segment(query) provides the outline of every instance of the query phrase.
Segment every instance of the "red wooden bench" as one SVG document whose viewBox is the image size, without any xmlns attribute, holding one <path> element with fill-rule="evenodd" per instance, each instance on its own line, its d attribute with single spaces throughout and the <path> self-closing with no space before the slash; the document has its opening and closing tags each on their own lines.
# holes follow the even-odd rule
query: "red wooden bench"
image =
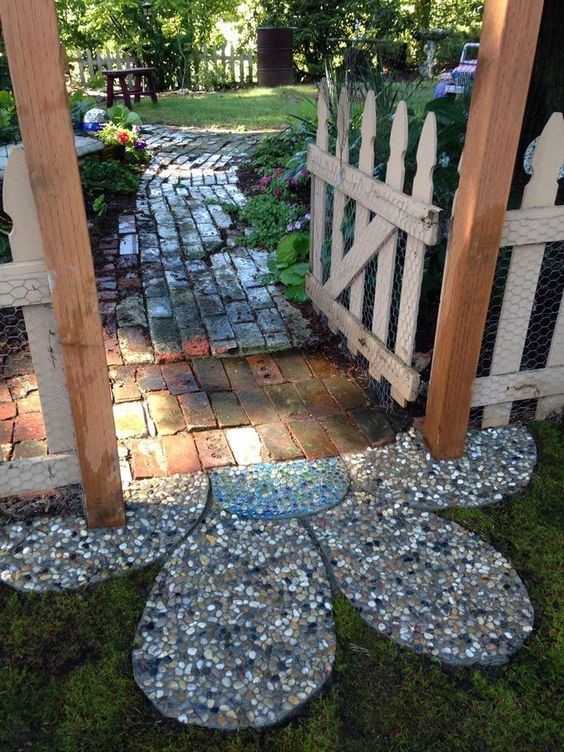
<svg viewBox="0 0 564 752">
<path fill-rule="evenodd" d="M 141 67 L 128 69 L 107 71 L 103 71 L 103 74 L 106 78 L 107 108 L 111 107 L 116 99 L 123 99 L 127 108 L 132 109 L 132 104 L 131 97 L 133 96 L 135 102 L 139 102 L 142 96 L 150 96 L 154 103 L 158 103 L 154 74 L 154 69 Z M 128 87 L 127 78 L 130 74 L 133 77 L 134 85 L 132 89 Z M 142 87 L 144 79 L 146 83 L 146 88 Z M 115 90 L 116 83 L 119 87 L 118 91 Z"/>
</svg>

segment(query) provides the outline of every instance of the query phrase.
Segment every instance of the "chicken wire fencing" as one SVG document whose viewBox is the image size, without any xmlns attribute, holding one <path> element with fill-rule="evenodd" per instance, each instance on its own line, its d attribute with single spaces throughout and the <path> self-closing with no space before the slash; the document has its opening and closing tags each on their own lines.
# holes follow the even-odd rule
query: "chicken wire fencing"
<svg viewBox="0 0 564 752">
<path fill-rule="evenodd" d="M 539 375 L 551 366 L 551 357 L 558 346 L 562 347 L 562 330 L 558 327 L 564 292 L 564 241 L 547 243 L 542 254 L 542 259 L 533 297 L 530 316 L 524 320 L 516 319 L 500 332 L 500 324 L 507 287 L 513 251 L 511 247 L 502 247 L 498 257 L 477 372 L 477 378 L 484 378 L 492 375 L 496 345 L 503 338 L 505 342 L 522 344 L 522 350 L 517 356 L 515 371 L 530 375 L 532 384 L 536 371 Z M 514 395 L 512 402 L 504 403 L 508 422 L 525 421 L 544 416 L 539 414 L 539 402 L 544 397 L 536 397 L 520 399 Z M 482 426 L 487 420 L 488 407 L 481 406 L 471 409 L 471 425 Z M 515 293 L 519 299 L 526 299 L 530 280 L 513 278 L 511 284 L 516 287 Z M 545 414 L 551 415 L 550 408 Z"/>
</svg>

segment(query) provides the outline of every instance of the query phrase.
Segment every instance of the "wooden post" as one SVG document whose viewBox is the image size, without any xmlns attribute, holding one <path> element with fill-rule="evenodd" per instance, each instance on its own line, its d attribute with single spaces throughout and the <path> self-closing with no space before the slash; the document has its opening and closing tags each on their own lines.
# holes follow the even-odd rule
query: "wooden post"
<svg viewBox="0 0 564 752">
<path fill-rule="evenodd" d="M 19 120 L 44 249 L 75 431 L 89 526 L 96 527 L 123 524 L 125 517 L 111 399 L 88 230 L 64 80 L 54 0 L 0 0 L 0 14 Z"/>
<path fill-rule="evenodd" d="M 473 389 L 507 204 L 544 0 L 486 0 L 476 77 L 470 112 L 459 185 L 449 243 L 436 336 L 424 433 L 434 458 L 460 457 L 464 447 Z"/>
</svg>

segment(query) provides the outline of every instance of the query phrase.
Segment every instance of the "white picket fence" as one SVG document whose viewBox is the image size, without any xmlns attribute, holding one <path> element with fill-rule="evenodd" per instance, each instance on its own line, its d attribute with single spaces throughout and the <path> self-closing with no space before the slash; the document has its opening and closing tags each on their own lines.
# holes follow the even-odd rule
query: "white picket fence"
<svg viewBox="0 0 564 752">
<path fill-rule="evenodd" d="M 9 156 L 3 187 L 3 205 L 13 222 L 10 244 L 13 262 L 0 265 L 0 309 L 22 308 L 29 348 L 32 357 L 46 432 L 48 453 L 44 456 L 0 462 L 0 497 L 43 491 L 58 487 L 80 482 L 80 473 L 73 425 L 54 316 L 50 303 L 51 297 L 49 281 L 43 257 L 43 247 L 23 147 L 15 147 Z"/>
<path fill-rule="evenodd" d="M 374 178 L 374 144 L 377 123 L 374 92 L 368 92 L 362 117 L 361 144 L 358 168 L 349 164 L 349 96 L 345 87 L 341 93 L 338 107 L 336 154 L 328 153 L 328 90 L 324 84 L 320 92 L 318 108 L 318 127 L 316 144 L 309 147 L 308 165 L 312 178 L 311 271 L 306 280 L 306 287 L 315 307 L 326 316 L 331 329 L 345 334 L 350 352 L 366 357 L 370 375 L 378 381 L 385 379 L 390 383 L 392 397 L 401 404 L 414 400 L 419 392 L 420 375 L 412 366 L 425 254 L 428 246 L 435 244 L 439 236 L 439 209 L 432 205 L 433 179 L 437 148 L 435 115 L 431 112 L 427 116 L 417 150 L 417 168 L 411 196 L 403 191 L 408 133 L 407 106 L 400 101 L 395 114 L 390 139 L 390 153 L 384 182 Z M 398 243 L 400 232 L 405 243 L 405 256 L 401 269 L 402 279 L 397 329 L 394 347 L 387 347 L 393 301 L 394 280 L 398 273 Z M 354 241 L 349 249 L 345 248 L 344 223 L 346 211 L 351 218 L 350 203 L 355 202 L 354 221 Z M 368 298 L 367 266 L 376 256 L 378 261 L 372 298 Z M 371 306 L 369 326 L 364 325 L 367 305 Z M 329 195 L 330 186 L 333 190 L 332 211 Z"/>
<path fill-rule="evenodd" d="M 231 45 L 227 44 L 218 50 L 209 50 L 205 46 L 201 52 L 194 52 L 186 58 L 186 86 L 195 90 L 207 87 L 211 79 L 239 84 L 256 84 L 258 74 L 256 56 L 251 53 L 237 53 Z M 95 79 L 99 78 L 104 70 L 116 70 L 134 67 L 135 61 L 132 56 L 116 51 L 93 51 L 88 50 L 69 54 L 68 63 L 71 79 L 82 86 L 87 86 Z"/>
<path fill-rule="evenodd" d="M 501 245 L 512 250 L 502 298 L 489 374 L 476 379 L 473 394 L 473 407 L 483 407 L 482 427 L 506 425 L 510 420 L 513 403 L 525 400 L 536 400 L 535 418 L 541 419 L 564 408 L 564 297 L 562 293 L 564 274 L 564 206 L 555 206 L 558 188 L 557 178 L 564 159 L 564 120 L 561 113 L 554 113 L 543 130 L 533 157 L 531 178 L 525 189 L 520 209 L 507 212 Z M 535 368 L 527 367 L 527 348 L 531 347 L 531 335 L 537 349 L 540 338 L 548 357 Z M 551 243 L 559 243 L 551 252 L 552 267 L 547 269 L 547 245 Z M 532 314 L 538 323 L 531 333 Z M 540 282 L 543 275 L 542 294 Z"/>
</svg>

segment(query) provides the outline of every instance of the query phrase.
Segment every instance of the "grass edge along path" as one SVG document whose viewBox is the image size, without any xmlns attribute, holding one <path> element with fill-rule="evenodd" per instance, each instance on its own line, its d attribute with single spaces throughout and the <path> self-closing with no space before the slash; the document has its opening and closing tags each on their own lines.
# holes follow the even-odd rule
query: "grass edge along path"
<svg viewBox="0 0 564 752">
<path fill-rule="evenodd" d="M 134 107 L 145 123 L 212 129 L 223 129 L 241 131 L 277 130 L 288 125 L 293 116 L 315 118 L 316 112 L 317 88 L 313 85 L 297 85 L 273 88 L 255 87 L 231 91 L 201 93 L 182 95 L 174 93 L 161 94 L 157 105 L 147 101 L 143 101 Z"/>
<path fill-rule="evenodd" d="M 0 751 L 5 752 L 286 752 L 527 752 L 551 752 L 562 747 L 558 719 L 562 618 L 559 611 L 563 541 L 561 518 L 564 481 L 564 429 L 547 423 L 536 423 L 541 451 L 540 464 L 530 487 L 521 495 L 489 509 L 447 511 L 444 515 L 473 530 L 510 558 L 527 585 L 536 613 L 535 629 L 523 649 L 504 668 L 446 670 L 437 662 L 419 657 L 371 631 L 342 597 L 335 600 L 335 614 L 339 645 L 333 680 L 300 717 L 282 727 L 260 733 L 244 732 L 230 737 L 165 720 L 154 712 L 133 681 L 129 658 L 135 629 L 158 566 L 79 592 L 57 595 L 23 595 L 0 585 Z"/>
</svg>

